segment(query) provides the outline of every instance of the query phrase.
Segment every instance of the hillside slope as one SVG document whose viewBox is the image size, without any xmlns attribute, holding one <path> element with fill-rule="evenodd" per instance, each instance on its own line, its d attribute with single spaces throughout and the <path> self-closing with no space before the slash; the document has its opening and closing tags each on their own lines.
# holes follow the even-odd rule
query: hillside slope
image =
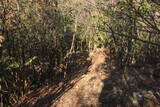
<svg viewBox="0 0 160 107">
<path fill-rule="evenodd" d="M 127 74 L 124 75 L 124 72 L 121 70 L 109 70 L 106 63 L 108 59 L 105 49 L 100 49 L 94 52 L 89 58 L 83 57 L 76 57 L 81 59 L 77 59 L 72 57 L 78 55 L 84 56 L 83 54 L 77 53 L 68 59 L 72 59 L 71 64 L 75 71 L 71 73 L 76 75 L 70 77 L 69 82 L 62 82 L 56 86 L 47 86 L 43 87 L 35 92 L 29 94 L 27 98 L 23 98 L 22 103 L 18 106 L 25 107 L 80 107 L 133 107 L 131 106 L 138 107 L 160 107 L 160 80 L 156 78 L 152 79 L 148 73 L 149 68 L 142 68 L 138 70 L 134 69 L 129 70 Z M 86 62 L 90 59 L 92 63 L 89 67 L 89 64 L 86 66 L 80 63 L 79 64 L 76 62 L 81 60 L 83 58 L 83 61 Z"/>
</svg>

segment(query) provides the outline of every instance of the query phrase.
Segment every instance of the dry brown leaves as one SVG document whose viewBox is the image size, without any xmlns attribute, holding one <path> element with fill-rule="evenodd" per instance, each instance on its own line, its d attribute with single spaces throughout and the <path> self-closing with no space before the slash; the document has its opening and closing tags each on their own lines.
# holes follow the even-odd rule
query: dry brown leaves
<svg viewBox="0 0 160 107">
<path fill-rule="evenodd" d="M 0 36 L 0 47 L 2 47 L 2 43 L 4 42 L 5 38 L 2 36 Z"/>
</svg>

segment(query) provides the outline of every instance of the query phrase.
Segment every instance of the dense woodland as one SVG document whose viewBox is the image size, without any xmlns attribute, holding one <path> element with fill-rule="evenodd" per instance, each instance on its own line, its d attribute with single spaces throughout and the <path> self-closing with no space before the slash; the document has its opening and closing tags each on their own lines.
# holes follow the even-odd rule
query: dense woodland
<svg viewBox="0 0 160 107">
<path fill-rule="evenodd" d="M 146 65 L 150 65 L 154 68 L 158 68 L 160 63 L 160 4 L 159 0 L 1 0 L 0 3 L 0 84 L 0 103 L 1 107 L 11 106 L 19 101 L 19 98 L 31 91 L 35 90 L 43 85 L 52 84 L 56 84 L 61 80 L 67 78 L 67 74 L 63 70 L 65 67 L 65 57 L 70 53 L 79 51 L 81 52 L 85 51 L 89 52 L 97 48 L 103 47 L 108 49 L 109 53 L 111 66 L 115 66 L 119 69 L 126 69 L 131 66 L 134 67 L 141 67 Z M 63 72 L 58 72 L 57 70 L 61 68 Z"/>
</svg>

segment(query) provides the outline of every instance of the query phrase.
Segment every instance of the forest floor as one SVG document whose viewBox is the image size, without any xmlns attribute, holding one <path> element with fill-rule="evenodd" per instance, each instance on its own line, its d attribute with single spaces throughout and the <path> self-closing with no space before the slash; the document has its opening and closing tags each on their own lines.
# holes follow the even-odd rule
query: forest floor
<svg viewBox="0 0 160 107">
<path fill-rule="evenodd" d="M 152 73 L 152 67 L 146 66 L 136 69 L 137 68 L 132 68 L 125 72 L 123 70 L 113 69 L 108 69 L 107 67 L 106 60 L 109 58 L 106 54 L 104 49 L 100 49 L 102 50 L 95 51 L 92 55 L 88 55 L 87 52 L 80 53 L 76 53 L 69 55 L 67 60 L 68 66 L 66 73 L 68 75 L 66 79 L 56 85 L 50 85 L 44 86 L 37 90 L 27 94 L 21 98 L 20 102 L 19 107 L 160 107 L 160 78 L 153 78 Z"/>
</svg>

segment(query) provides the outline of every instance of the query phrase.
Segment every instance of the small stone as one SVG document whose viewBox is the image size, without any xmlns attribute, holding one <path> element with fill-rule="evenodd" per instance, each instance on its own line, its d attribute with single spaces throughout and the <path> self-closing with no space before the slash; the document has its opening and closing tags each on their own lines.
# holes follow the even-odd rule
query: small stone
<svg viewBox="0 0 160 107">
<path fill-rule="evenodd" d="M 142 95 L 141 94 L 137 92 L 133 92 L 133 98 L 138 100 L 142 100 Z"/>
</svg>

